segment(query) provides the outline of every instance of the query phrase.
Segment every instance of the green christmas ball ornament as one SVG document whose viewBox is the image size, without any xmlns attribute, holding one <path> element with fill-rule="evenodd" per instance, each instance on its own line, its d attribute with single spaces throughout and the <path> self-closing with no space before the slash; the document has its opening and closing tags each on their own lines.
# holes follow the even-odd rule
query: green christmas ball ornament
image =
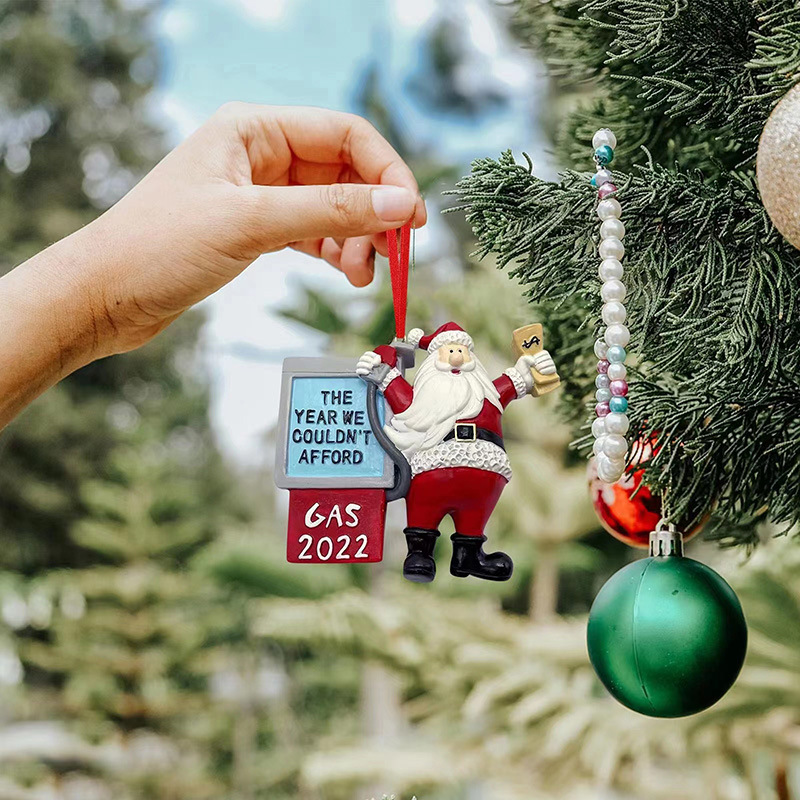
<svg viewBox="0 0 800 800">
<path fill-rule="evenodd" d="M 667 718 L 685 716 L 699 712 L 715 704 L 735 682 L 743 663 L 747 646 L 747 629 L 741 606 L 734 592 L 722 577 L 702 563 L 683 557 L 682 535 L 674 530 L 660 530 L 651 534 L 650 557 L 629 564 L 610 578 L 600 591 L 591 609 L 587 633 L 589 655 L 597 675 L 611 694 L 625 706 L 644 715 Z"/>
</svg>

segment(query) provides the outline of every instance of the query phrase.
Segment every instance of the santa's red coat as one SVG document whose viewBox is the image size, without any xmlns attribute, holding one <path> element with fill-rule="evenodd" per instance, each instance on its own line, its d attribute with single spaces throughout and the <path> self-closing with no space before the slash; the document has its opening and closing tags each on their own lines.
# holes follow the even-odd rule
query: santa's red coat
<svg viewBox="0 0 800 800">
<path fill-rule="evenodd" d="M 408 526 L 436 531 L 444 517 L 451 514 L 457 532 L 464 535 L 483 535 L 485 526 L 511 474 L 504 452 L 494 444 L 480 441 L 482 451 L 496 456 L 481 464 L 460 457 L 465 449 L 462 443 L 452 440 L 434 446 L 441 459 L 422 471 L 415 471 L 406 500 Z M 413 399 L 413 386 L 398 374 L 385 388 L 383 393 L 393 413 L 400 413 L 409 407 Z M 459 419 L 453 424 L 475 424 L 502 437 L 502 410 L 486 398 L 479 414 L 469 419 Z M 519 396 L 517 389 L 508 375 L 502 375 L 493 382 L 498 392 L 502 409 Z M 377 352 L 393 366 L 391 360 L 378 347 Z"/>
</svg>

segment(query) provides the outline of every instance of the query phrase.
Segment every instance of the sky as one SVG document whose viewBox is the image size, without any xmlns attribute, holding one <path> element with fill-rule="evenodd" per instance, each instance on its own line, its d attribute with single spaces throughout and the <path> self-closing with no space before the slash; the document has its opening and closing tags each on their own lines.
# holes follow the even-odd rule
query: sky
<svg viewBox="0 0 800 800">
<path fill-rule="evenodd" d="M 472 158 L 508 149 L 540 153 L 547 150 L 535 123 L 535 108 L 543 101 L 544 79 L 532 59 L 508 38 L 489 0 L 185 0 L 171 0 L 159 13 L 156 21 L 164 68 L 156 96 L 156 109 L 176 144 L 226 101 L 237 100 L 269 104 L 315 105 L 350 111 L 354 110 L 354 87 L 370 65 L 374 65 L 404 133 L 420 146 L 430 147 L 442 161 L 459 165 L 465 173 Z M 359 289 L 348 289 L 345 279 L 333 269 L 306 256 L 289 251 L 265 256 L 204 304 L 208 319 L 204 339 L 212 385 L 212 421 L 224 452 L 243 465 L 256 465 L 272 459 L 264 438 L 277 419 L 281 364 L 285 356 L 320 355 L 325 341 L 296 324 L 283 321 L 273 312 L 289 303 L 302 283 L 343 291 L 357 301 Z M 470 54 L 458 77 L 467 92 L 501 93 L 508 102 L 499 110 L 464 119 L 419 104 L 406 88 L 417 77 L 425 75 L 420 40 L 442 14 L 456 21 L 458 34 L 468 45 Z M 435 214 L 440 200 L 427 197 L 432 222 L 417 234 L 416 249 L 421 258 L 444 252 L 447 232 Z"/>
</svg>

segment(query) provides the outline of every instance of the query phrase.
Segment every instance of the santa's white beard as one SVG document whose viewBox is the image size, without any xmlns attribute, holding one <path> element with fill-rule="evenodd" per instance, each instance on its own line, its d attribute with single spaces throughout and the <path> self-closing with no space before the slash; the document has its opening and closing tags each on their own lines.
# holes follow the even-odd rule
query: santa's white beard
<svg viewBox="0 0 800 800">
<path fill-rule="evenodd" d="M 478 415 L 487 399 L 502 411 L 498 392 L 481 363 L 473 356 L 473 367 L 454 375 L 448 365 L 446 371 L 437 365 L 438 353 L 434 351 L 418 369 L 414 382 L 413 400 L 409 408 L 393 417 L 384 429 L 394 443 L 409 461 L 415 453 L 436 446 L 453 428 L 458 419 L 469 419 Z"/>
</svg>

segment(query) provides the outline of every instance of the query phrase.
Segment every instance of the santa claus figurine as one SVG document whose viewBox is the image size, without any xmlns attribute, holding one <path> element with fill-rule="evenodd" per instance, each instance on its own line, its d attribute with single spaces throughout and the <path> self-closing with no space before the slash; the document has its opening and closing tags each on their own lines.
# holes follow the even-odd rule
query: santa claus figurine
<svg viewBox="0 0 800 800">
<path fill-rule="evenodd" d="M 534 387 L 533 367 L 542 375 L 553 375 L 557 370 L 547 350 L 520 357 L 516 364 L 493 382 L 475 354 L 472 338 L 458 325 L 450 321 L 428 336 L 413 328 L 405 340 L 429 353 L 417 370 L 413 386 L 397 371 L 397 350 L 387 345 L 365 353 L 358 362 L 356 371 L 363 379 L 377 384 L 394 414 L 384 430 L 411 465 L 412 478 L 407 498 L 407 526 L 404 531 L 409 549 L 403 568 L 404 577 L 413 582 L 431 582 L 435 576 L 434 549 L 443 517 L 451 515 L 455 526 L 450 573 L 458 577 L 472 576 L 501 582 L 510 578 L 514 567 L 511 558 L 503 552 L 484 553 L 484 529 L 512 472 L 502 438 L 502 413 L 509 403 L 530 393 Z"/>
</svg>

